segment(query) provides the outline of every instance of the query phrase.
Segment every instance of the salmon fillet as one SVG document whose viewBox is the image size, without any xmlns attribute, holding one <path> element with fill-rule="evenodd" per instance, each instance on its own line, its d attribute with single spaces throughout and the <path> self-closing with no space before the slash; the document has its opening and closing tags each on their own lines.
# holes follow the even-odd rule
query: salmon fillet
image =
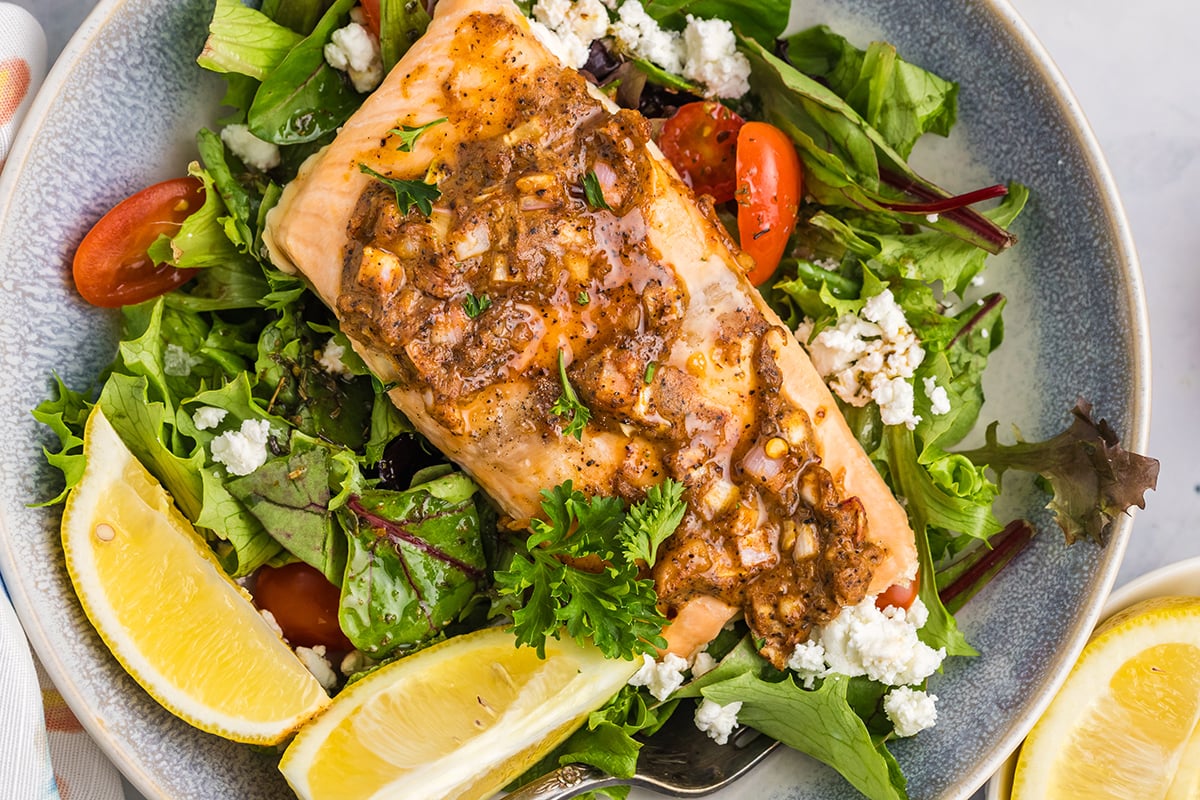
<svg viewBox="0 0 1200 800">
<path fill-rule="evenodd" d="M 805 351 L 747 280 L 743 263 L 707 198 L 695 198 L 650 140 L 649 123 L 636 112 L 616 109 L 581 76 L 547 52 L 510 0 L 440 0 L 431 25 L 327 148 L 308 160 L 267 218 L 267 243 L 277 267 L 301 272 L 335 313 L 360 355 L 392 388 L 392 401 L 432 443 L 469 473 L 519 526 L 539 512 L 540 491 L 569 480 L 581 491 L 635 500 L 668 476 L 684 484 L 688 510 L 676 534 L 663 545 L 653 573 L 663 607 L 681 626 L 668 632 L 674 649 L 686 651 L 714 636 L 728 616 L 743 610 L 767 657 L 781 667 L 796 644 L 848 605 L 916 576 L 916 551 L 906 515 L 854 438 Z M 379 177 L 437 185 L 429 216 L 390 185 Z M 576 438 L 557 400 L 570 388 L 592 415 Z M 433 123 L 407 148 L 398 131 Z"/>
</svg>

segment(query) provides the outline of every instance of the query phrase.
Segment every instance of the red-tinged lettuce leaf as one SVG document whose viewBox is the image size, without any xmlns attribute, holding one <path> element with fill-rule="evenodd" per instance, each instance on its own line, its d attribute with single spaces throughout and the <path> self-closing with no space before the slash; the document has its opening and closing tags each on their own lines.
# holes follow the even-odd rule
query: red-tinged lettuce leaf
<svg viewBox="0 0 1200 800">
<path fill-rule="evenodd" d="M 487 579 L 486 566 L 476 500 L 477 486 L 462 473 L 452 473 L 402 492 L 372 489 L 350 498 L 338 517 L 348 536 L 349 547 L 339 613 L 340 626 L 355 646 L 373 658 L 383 657 L 400 647 L 413 647 L 433 637 L 460 617 Z"/>
<path fill-rule="evenodd" d="M 1069 544 L 1082 537 L 1104 545 L 1116 517 L 1135 505 L 1144 509 L 1144 492 L 1156 487 L 1159 465 L 1158 460 L 1124 450 L 1117 435 L 1106 420 L 1093 421 L 1091 404 L 1080 398 L 1072 410 L 1073 423 L 1059 435 L 1042 442 L 1018 442 L 1012 445 L 999 445 L 996 436 L 996 422 L 987 429 L 985 446 L 962 454 L 979 464 L 986 464 L 1000 476 L 1009 469 L 1037 473 L 1044 479 L 1053 495 L 1048 505 Z"/>
<path fill-rule="evenodd" d="M 229 480 L 226 485 L 230 493 L 263 525 L 264 529 L 290 553 L 320 571 L 335 585 L 341 586 L 346 562 L 346 539 L 336 524 L 332 510 L 334 471 L 330 469 L 335 454 L 329 447 L 296 435 L 289 455 L 271 459 L 248 475 Z"/>
</svg>

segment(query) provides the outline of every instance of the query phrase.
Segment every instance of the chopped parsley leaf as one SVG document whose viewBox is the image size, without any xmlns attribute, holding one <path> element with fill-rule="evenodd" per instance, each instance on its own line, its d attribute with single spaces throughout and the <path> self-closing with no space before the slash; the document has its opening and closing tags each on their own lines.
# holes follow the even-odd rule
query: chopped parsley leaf
<svg viewBox="0 0 1200 800">
<path fill-rule="evenodd" d="M 447 121 L 447 117 L 443 117 L 425 124 L 417 126 L 412 126 L 404 125 L 390 130 L 389 133 L 393 134 L 399 137 L 401 141 L 400 145 L 396 149 L 402 152 L 411 152 L 418 137 L 425 131 L 434 126 Z"/>
<path fill-rule="evenodd" d="M 568 379 L 566 372 L 565 350 L 559 348 L 558 366 L 562 392 L 550 409 L 553 414 L 570 419 L 563 429 L 563 433 L 574 437 L 578 440 L 582 440 L 583 431 L 591 417 L 591 412 L 579 399 Z"/>
<path fill-rule="evenodd" d="M 478 297 L 471 293 L 468 293 L 463 303 L 466 314 L 473 319 L 479 316 L 488 308 L 493 304 L 488 294 L 483 294 Z"/>
<path fill-rule="evenodd" d="M 394 190 L 398 207 L 402 213 L 407 214 L 414 205 L 427 217 L 431 215 L 433 202 L 440 198 L 441 193 L 437 186 L 418 180 L 405 180 L 388 177 L 377 172 L 365 164 L 359 163 L 360 171 L 374 178 Z"/>
<path fill-rule="evenodd" d="M 589 170 L 585 175 L 583 179 L 583 186 L 587 203 L 591 207 L 595 209 L 608 210 L 612 210 L 606 201 L 597 175 L 594 170 Z"/>
</svg>

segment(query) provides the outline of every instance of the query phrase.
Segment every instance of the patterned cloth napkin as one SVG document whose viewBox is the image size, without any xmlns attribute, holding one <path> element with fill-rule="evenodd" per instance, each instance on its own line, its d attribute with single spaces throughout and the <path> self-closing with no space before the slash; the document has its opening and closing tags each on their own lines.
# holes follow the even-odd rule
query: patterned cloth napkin
<svg viewBox="0 0 1200 800">
<path fill-rule="evenodd" d="M 0 581 L 0 800 L 122 800 L 124 793 L 117 771 L 80 724 L 33 655 L 2 581 Z M 23 9 L 9 3 L 0 3 L 0 168 L 6 160 L 19 125 L 45 75 L 46 44 L 43 32 L 36 20 Z"/>
</svg>

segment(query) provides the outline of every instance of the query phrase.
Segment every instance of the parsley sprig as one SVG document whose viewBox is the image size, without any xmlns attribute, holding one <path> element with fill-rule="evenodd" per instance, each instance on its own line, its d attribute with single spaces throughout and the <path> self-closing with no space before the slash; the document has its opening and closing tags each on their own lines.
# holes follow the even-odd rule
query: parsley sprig
<svg viewBox="0 0 1200 800">
<path fill-rule="evenodd" d="M 381 174 L 365 164 L 359 163 L 360 171 L 383 183 L 394 191 L 397 204 L 401 212 L 407 214 L 414 205 L 427 217 L 432 214 L 432 203 L 441 197 L 441 193 L 437 186 L 420 180 L 409 180 L 397 179 Z"/>
<path fill-rule="evenodd" d="M 682 498 L 683 485 L 669 480 L 648 492 L 646 498 L 626 511 L 621 499 L 610 497 L 587 498 L 568 481 L 542 493 L 544 518 L 532 521 L 530 535 L 507 569 L 494 573 L 501 595 L 514 597 L 522 604 L 513 613 L 513 630 L 519 642 L 535 647 L 544 656 L 546 637 L 558 638 L 563 630 L 578 642 L 590 640 L 609 658 L 631 659 L 642 653 L 651 653 L 667 645 L 660 632 L 667 622 L 659 610 L 652 578 L 641 578 L 640 561 L 652 565 L 658 545 L 677 528 L 686 508 Z"/>
<path fill-rule="evenodd" d="M 418 126 L 414 126 L 402 125 L 392 129 L 388 132 L 400 138 L 400 144 L 396 149 L 402 152 L 411 152 L 418 137 L 428 129 L 432 127 L 447 121 L 446 116 Z"/>
<path fill-rule="evenodd" d="M 566 374 L 565 351 L 560 347 L 558 355 L 558 365 L 561 387 L 561 394 L 550 409 L 553 414 L 569 419 L 562 432 L 581 441 L 583 432 L 592 415 L 590 409 L 580 401 Z"/>
</svg>

